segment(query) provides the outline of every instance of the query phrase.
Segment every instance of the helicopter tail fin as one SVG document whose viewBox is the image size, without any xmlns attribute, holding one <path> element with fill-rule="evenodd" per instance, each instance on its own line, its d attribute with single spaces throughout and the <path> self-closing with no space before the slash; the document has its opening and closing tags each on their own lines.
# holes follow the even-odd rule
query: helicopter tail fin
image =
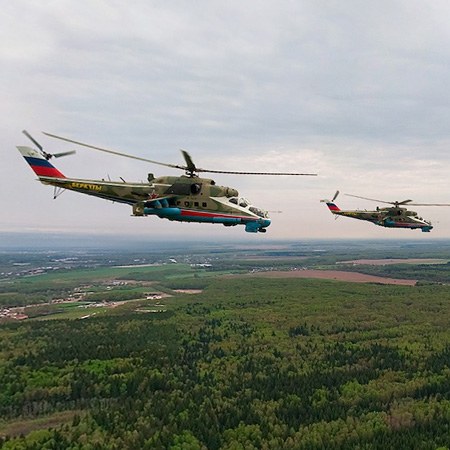
<svg viewBox="0 0 450 450">
<path fill-rule="evenodd" d="M 322 200 L 320 201 L 326 203 L 329 209 L 332 213 L 336 213 L 336 212 L 340 211 L 340 209 L 334 202 L 337 197 L 339 194 L 339 190 L 337 190 L 333 197 L 331 201 L 329 200 Z"/>
<path fill-rule="evenodd" d="M 326 202 L 327 205 L 330 211 L 333 212 L 340 211 L 340 208 L 333 202 Z"/>
<path fill-rule="evenodd" d="M 326 200 L 322 200 L 320 201 L 326 203 L 327 206 L 332 213 L 334 213 L 340 211 L 340 208 L 333 202 L 335 201 Z"/>
<path fill-rule="evenodd" d="M 63 174 L 50 163 L 45 157 L 35 150 L 29 147 L 25 146 L 17 146 L 17 148 L 27 162 L 35 173 L 39 178 L 43 177 L 56 178 L 66 178 Z"/>
</svg>

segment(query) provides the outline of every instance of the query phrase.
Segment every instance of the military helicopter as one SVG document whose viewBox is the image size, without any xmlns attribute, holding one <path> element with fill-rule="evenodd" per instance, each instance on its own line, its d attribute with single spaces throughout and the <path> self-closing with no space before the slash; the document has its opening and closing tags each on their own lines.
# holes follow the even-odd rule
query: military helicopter
<svg viewBox="0 0 450 450">
<path fill-rule="evenodd" d="M 389 228 L 420 229 L 424 232 L 430 232 L 433 228 L 431 222 L 425 220 L 418 216 L 417 212 L 406 209 L 410 206 L 450 206 L 450 204 L 427 204 L 411 203 L 413 200 L 396 201 L 392 202 L 384 201 L 348 194 L 344 194 L 353 197 L 377 202 L 392 205 L 391 207 L 377 208 L 373 211 L 363 210 L 341 210 L 334 202 L 339 194 L 338 190 L 330 202 L 330 200 L 321 200 L 321 202 L 325 202 L 332 213 L 337 216 L 341 216 L 368 221 L 376 225 Z M 401 207 L 406 205 L 407 207 Z"/>
<path fill-rule="evenodd" d="M 271 223 L 268 212 L 255 206 L 239 194 L 235 188 L 216 185 L 215 180 L 199 177 L 200 172 L 247 175 L 296 176 L 313 176 L 318 175 L 309 173 L 253 172 L 227 171 L 203 169 L 196 166 L 187 151 L 181 150 L 186 165 L 168 164 L 91 145 L 45 132 L 47 136 L 99 151 L 185 171 L 185 175 L 156 177 L 148 173 L 147 182 L 134 182 L 81 179 L 67 177 L 50 163 L 50 159 L 70 155 L 73 151 L 51 154 L 46 152 L 43 147 L 24 129 L 24 134 L 33 142 L 37 149 L 26 146 L 18 146 L 17 148 L 43 184 L 55 186 L 54 199 L 66 189 L 112 201 L 131 205 L 133 216 L 155 216 L 173 221 L 187 222 L 218 223 L 228 226 L 245 225 L 245 232 L 258 233 L 265 233 L 267 228 Z"/>
</svg>

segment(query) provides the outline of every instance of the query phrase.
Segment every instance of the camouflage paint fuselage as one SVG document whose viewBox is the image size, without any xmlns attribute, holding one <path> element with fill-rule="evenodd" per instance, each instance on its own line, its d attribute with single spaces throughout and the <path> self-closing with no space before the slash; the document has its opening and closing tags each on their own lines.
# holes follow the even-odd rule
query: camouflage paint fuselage
<svg viewBox="0 0 450 450">
<path fill-rule="evenodd" d="M 424 232 L 430 232 L 433 227 L 430 222 L 429 222 L 417 217 L 417 213 L 414 211 L 409 211 L 405 208 L 395 207 L 397 208 L 381 208 L 374 211 L 361 210 L 345 211 L 338 208 L 334 202 L 326 201 L 326 203 L 329 209 L 334 215 L 348 217 L 360 220 L 368 221 L 376 225 L 389 228 L 420 229 Z"/>
<path fill-rule="evenodd" d="M 255 207 L 239 197 L 238 191 L 229 187 L 217 186 L 213 180 L 205 178 L 182 176 L 166 176 L 155 178 L 149 175 L 148 183 L 138 182 L 117 182 L 102 180 L 67 178 L 37 152 L 33 149 L 28 147 L 17 147 L 42 183 L 116 202 L 125 203 L 132 206 L 133 216 L 149 216 L 153 215 L 175 221 L 218 223 L 228 226 L 243 224 L 247 232 L 265 232 L 271 222 L 266 212 Z"/>
</svg>

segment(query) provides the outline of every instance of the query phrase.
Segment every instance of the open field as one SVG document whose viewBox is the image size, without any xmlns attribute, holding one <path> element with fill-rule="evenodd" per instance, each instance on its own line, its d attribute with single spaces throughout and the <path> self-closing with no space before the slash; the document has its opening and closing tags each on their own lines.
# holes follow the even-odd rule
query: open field
<svg viewBox="0 0 450 450">
<path fill-rule="evenodd" d="M 411 264 L 415 265 L 422 264 L 447 264 L 449 260 L 443 259 L 421 258 L 414 258 L 402 259 L 399 258 L 395 259 L 361 259 L 346 261 L 338 261 L 337 264 L 344 264 L 367 265 L 382 265 L 405 264 Z"/>
<path fill-rule="evenodd" d="M 271 271 L 254 273 L 249 275 L 254 277 L 277 278 L 312 278 L 332 280 L 360 283 L 371 283 L 397 285 L 414 286 L 418 280 L 399 279 L 369 275 L 356 272 L 349 272 L 333 270 L 322 270 L 306 269 L 308 270 L 286 271 Z"/>
<path fill-rule="evenodd" d="M 63 424 L 72 422 L 75 416 L 81 413 L 81 411 L 72 411 L 68 410 L 41 417 L 0 423 L 0 436 L 9 436 L 14 437 L 22 435 L 27 435 L 33 431 L 38 430 L 57 427 Z"/>
</svg>

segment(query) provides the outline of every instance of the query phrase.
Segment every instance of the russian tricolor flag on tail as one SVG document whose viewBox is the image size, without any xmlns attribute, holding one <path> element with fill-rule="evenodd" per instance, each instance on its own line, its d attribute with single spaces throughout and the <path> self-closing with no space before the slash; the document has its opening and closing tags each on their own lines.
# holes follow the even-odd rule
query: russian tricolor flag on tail
<svg viewBox="0 0 450 450">
<path fill-rule="evenodd" d="M 60 178 L 67 178 L 57 169 L 45 158 L 40 153 L 33 149 L 29 147 L 25 146 L 17 146 L 17 148 L 22 155 L 35 173 L 39 178 L 43 177 Z"/>
<path fill-rule="evenodd" d="M 339 190 L 337 190 L 333 197 L 331 201 L 329 200 L 322 200 L 320 201 L 326 203 L 326 204 L 331 212 L 336 212 L 340 211 L 340 209 L 334 202 L 337 197 L 339 194 Z"/>
<path fill-rule="evenodd" d="M 340 211 L 340 209 L 335 203 L 331 202 L 328 202 L 326 203 L 330 211 Z"/>
</svg>

